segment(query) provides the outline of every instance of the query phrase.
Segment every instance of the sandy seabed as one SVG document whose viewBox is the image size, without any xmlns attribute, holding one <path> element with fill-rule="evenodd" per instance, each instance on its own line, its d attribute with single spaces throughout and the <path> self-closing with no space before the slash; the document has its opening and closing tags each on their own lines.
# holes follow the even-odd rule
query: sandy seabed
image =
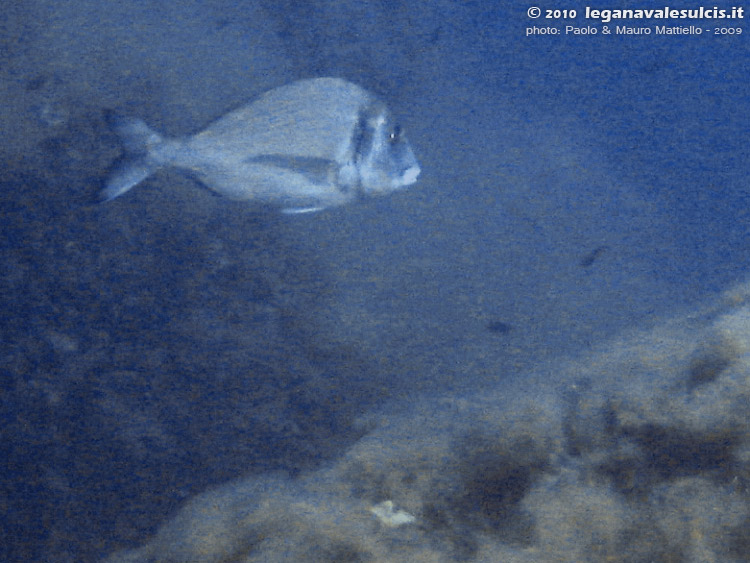
<svg viewBox="0 0 750 563">
<path fill-rule="evenodd" d="M 292 480 L 283 475 L 256 476 L 219 487 L 194 497 L 142 547 L 110 556 L 108 563 L 135 561 L 185 562 L 320 561 L 745 561 L 750 545 L 750 437 L 747 406 L 750 399 L 750 283 L 724 293 L 719 300 L 693 314 L 682 315 L 652 329 L 631 332 L 579 360 L 538 370 L 497 391 L 483 390 L 474 395 L 433 397 L 362 420 L 371 430 L 334 463 Z"/>
</svg>

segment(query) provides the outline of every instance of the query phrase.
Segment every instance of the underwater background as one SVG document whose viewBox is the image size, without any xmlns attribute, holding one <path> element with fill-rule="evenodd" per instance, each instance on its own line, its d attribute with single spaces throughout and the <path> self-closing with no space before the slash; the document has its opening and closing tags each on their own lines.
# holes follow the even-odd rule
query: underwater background
<svg viewBox="0 0 750 563">
<path fill-rule="evenodd" d="M 578 17 L 571 25 L 597 28 L 597 35 L 565 35 L 563 20 L 531 20 L 528 3 L 485 1 L 230 2 L 36 1 L 6 5 L 0 24 L 0 274 L 2 402 L 1 561 L 749 561 L 750 545 L 750 333 L 748 143 L 750 132 L 749 52 L 745 20 L 610 22 L 614 26 L 701 25 L 702 35 L 602 35 L 603 23 Z M 122 149 L 103 116 L 111 109 L 138 117 L 168 136 L 189 135 L 274 86 L 317 76 L 338 76 L 357 83 L 384 100 L 403 125 L 423 171 L 415 185 L 389 196 L 312 214 L 279 215 L 218 197 L 178 171 L 163 170 L 121 198 L 100 205 L 95 198 Z M 532 25 L 560 27 L 562 35 L 526 36 Z M 741 29 L 742 34 L 714 34 L 715 27 Z"/>
</svg>

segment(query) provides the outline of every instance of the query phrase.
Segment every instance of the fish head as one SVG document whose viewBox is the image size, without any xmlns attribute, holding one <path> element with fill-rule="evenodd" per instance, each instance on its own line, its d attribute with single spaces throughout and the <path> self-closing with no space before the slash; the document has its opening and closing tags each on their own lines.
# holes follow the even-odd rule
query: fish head
<svg viewBox="0 0 750 563">
<path fill-rule="evenodd" d="M 354 142 L 356 167 L 359 173 L 360 188 L 364 194 L 383 194 L 414 184 L 421 170 L 413 151 L 401 127 L 394 120 L 387 108 L 379 102 L 374 102 L 362 111 Z"/>
</svg>

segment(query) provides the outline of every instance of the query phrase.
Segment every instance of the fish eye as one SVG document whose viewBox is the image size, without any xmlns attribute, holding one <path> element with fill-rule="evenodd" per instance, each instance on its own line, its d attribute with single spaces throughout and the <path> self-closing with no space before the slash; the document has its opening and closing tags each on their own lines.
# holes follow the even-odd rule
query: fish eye
<svg viewBox="0 0 750 563">
<path fill-rule="evenodd" d="M 391 131 L 388 137 L 390 144 L 394 144 L 400 141 L 402 132 L 401 128 L 399 125 L 395 125 Z"/>
</svg>

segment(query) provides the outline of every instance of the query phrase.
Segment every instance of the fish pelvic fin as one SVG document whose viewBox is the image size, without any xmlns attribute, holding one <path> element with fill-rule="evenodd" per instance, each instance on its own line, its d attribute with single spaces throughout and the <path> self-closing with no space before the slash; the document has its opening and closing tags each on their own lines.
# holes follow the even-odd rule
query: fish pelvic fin
<svg viewBox="0 0 750 563">
<path fill-rule="evenodd" d="M 115 165 L 100 195 L 101 201 L 109 201 L 123 194 L 141 182 L 158 169 L 160 165 L 152 159 L 150 155 L 155 147 L 163 143 L 163 138 L 140 119 L 124 117 L 109 113 L 107 120 L 111 128 L 119 137 L 125 152 L 123 156 Z"/>
</svg>

